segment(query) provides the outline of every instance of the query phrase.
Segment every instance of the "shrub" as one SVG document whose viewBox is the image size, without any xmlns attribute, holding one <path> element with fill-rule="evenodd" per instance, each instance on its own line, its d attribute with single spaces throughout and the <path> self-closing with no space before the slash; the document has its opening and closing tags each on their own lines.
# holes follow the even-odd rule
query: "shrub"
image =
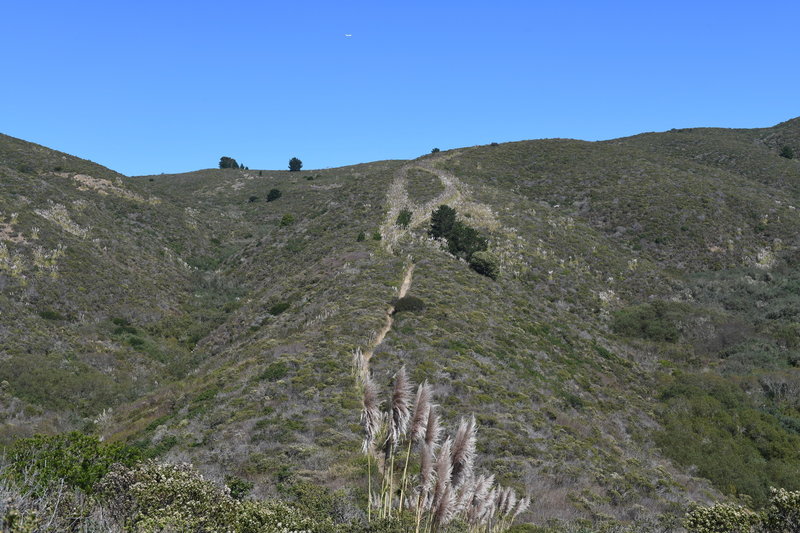
<svg viewBox="0 0 800 533">
<path fill-rule="evenodd" d="M 260 198 L 257 196 L 253 195 L 249 197 L 248 201 L 251 203 L 255 202 Z"/>
<path fill-rule="evenodd" d="M 299 171 L 302 167 L 302 162 L 299 158 L 294 157 L 289 160 L 289 170 L 292 171 Z"/>
<path fill-rule="evenodd" d="M 112 464 L 133 465 L 140 457 L 140 453 L 135 449 L 118 443 L 104 444 L 95 436 L 91 436 L 78 432 L 51 436 L 37 435 L 33 437 L 17 440 L 8 451 L 9 471 L 12 477 L 21 482 L 26 475 L 33 475 L 41 488 L 63 479 L 68 486 L 91 493 L 95 484 L 108 472 Z"/>
<path fill-rule="evenodd" d="M 357 242 L 361 242 L 365 240 L 366 236 L 364 231 L 360 231 L 357 237 Z"/>
<path fill-rule="evenodd" d="M 225 477 L 225 483 L 229 490 L 231 497 L 236 500 L 243 500 L 252 490 L 254 485 L 253 483 L 237 477 L 229 475 Z"/>
<path fill-rule="evenodd" d="M 440 149 L 435 147 L 431 151 L 432 154 L 439 153 L 440 151 Z"/>
<path fill-rule="evenodd" d="M 789 159 L 793 159 L 795 155 L 793 150 L 790 146 L 786 145 L 784 145 L 781 149 L 779 155 L 782 157 Z"/>
<path fill-rule="evenodd" d="M 377 230 L 373 232 L 372 237 L 373 240 L 380 241 L 382 238 L 380 231 Z"/>
<path fill-rule="evenodd" d="M 276 381 L 285 378 L 289 370 L 285 362 L 281 361 L 277 361 L 270 364 L 259 376 L 259 380 Z"/>
<path fill-rule="evenodd" d="M 668 312 L 667 303 L 658 301 L 651 304 L 645 304 L 624 309 L 614 313 L 612 319 L 612 330 L 618 334 L 629 337 L 635 337 L 658 341 L 674 342 L 678 340 L 679 332 L 672 318 Z"/>
<path fill-rule="evenodd" d="M 60 313 L 56 311 L 50 310 L 44 310 L 39 312 L 39 316 L 44 319 L 48 320 L 57 321 L 62 321 L 66 318 Z"/>
<path fill-rule="evenodd" d="M 393 301 L 394 313 L 407 312 L 416 312 L 424 310 L 425 305 L 422 299 L 414 296 L 405 296 Z"/>
<path fill-rule="evenodd" d="M 274 188 L 269 191 L 267 196 L 266 199 L 267 202 L 271 202 L 275 200 L 276 200 L 282 196 L 282 194 L 280 190 L 276 188 Z"/>
<path fill-rule="evenodd" d="M 280 221 L 280 227 L 285 227 L 290 225 L 294 223 L 295 219 L 293 215 L 286 213 L 288 214 L 284 214 Z"/>
<path fill-rule="evenodd" d="M 494 280 L 496 280 L 499 273 L 499 262 L 496 256 L 486 251 L 476 251 L 471 257 L 469 261 L 470 267 L 478 273 L 488 277 Z"/>
<path fill-rule="evenodd" d="M 410 210 L 406 209 L 402 209 L 399 214 L 396 220 L 396 224 L 401 227 L 406 228 L 410 222 L 412 214 Z"/>
<path fill-rule="evenodd" d="M 275 316 L 279 315 L 285 311 L 290 307 L 290 302 L 280 302 L 271 306 L 269 310 L 268 310 L 271 315 Z"/>
</svg>

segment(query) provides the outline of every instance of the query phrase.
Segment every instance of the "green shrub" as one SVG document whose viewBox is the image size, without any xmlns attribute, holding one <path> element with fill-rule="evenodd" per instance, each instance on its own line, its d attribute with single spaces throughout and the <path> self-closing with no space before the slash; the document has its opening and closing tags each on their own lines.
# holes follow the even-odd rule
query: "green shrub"
<svg viewBox="0 0 800 533">
<path fill-rule="evenodd" d="M 13 478 L 22 481 L 26 475 L 33 475 L 40 486 L 45 487 L 50 484 L 62 480 L 69 486 L 91 493 L 95 484 L 108 472 L 112 464 L 116 463 L 131 466 L 140 458 L 140 451 L 119 443 L 105 444 L 96 437 L 77 432 L 52 436 L 37 435 L 33 437 L 17 440 L 8 451 L 9 472 Z"/>
<path fill-rule="evenodd" d="M 431 151 L 432 154 L 439 153 L 440 151 L 440 149 L 435 147 Z"/>
<path fill-rule="evenodd" d="M 280 302 L 271 306 L 268 311 L 271 315 L 275 316 L 279 315 L 285 311 L 290 307 L 290 302 Z"/>
<path fill-rule="evenodd" d="M 485 251 L 476 251 L 469 260 L 470 267 L 478 273 L 495 280 L 499 274 L 499 261 L 497 257 L 489 252 Z"/>
<path fill-rule="evenodd" d="M 230 492 L 231 497 L 237 500 L 242 500 L 252 491 L 254 484 L 250 482 L 235 476 L 229 475 L 225 477 L 225 483 Z"/>
<path fill-rule="evenodd" d="M 295 219 L 293 215 L 288 213 L 284 214 L 279 223 L 280 227 L 285 227 L 290 225 L 294 223 Z"/>
<path fill-rule="evenodd" d="M 748 533 L 760 521 L 757 514 L 743 506 L 730 504 L 717 504 L 709 507 L 694 507 L 687 515 L 684 521 L 684 527 L 691 533 Z"/>
<path fill-rule="evenodd" d="M 786 145 L 784 145 L 781 149 L 779 155 L 782 157 L 789 159 L 793 159 L 795 155 L 793 150 L 790 146 Z"/>
<path fill-rule="evenodd" d="M 281 361 L 277 361 L 270 364 L 259 376 L 259 380 L 277 381 L 285 377 L 288 373 L 288 367 L 285 362 Z"/>
<path fill-rule="evenodd" d="M 425 305 L 422 299 L 414 296 L 404 296 L 404 297 L 397 299 L 393 302 L 394 309 L 394 313 L 407 312 L 417 312 L 425 310 Z"/>
<path fill-rule="evenodd" d="M 380 241 L 382 238 L 380 231 L 376 230 L 377 231 L 373 232 L 372 237 L 373 240 Z"/>
<path fill-rule="evenodd" d="M 252 195 L 251 195 L 248 200 L 249 203 L 253 203 L 257 201 L 259 198 L 258 196 Z"/>
<path fill-rule="evenodd" d="M 669 312 L 669 308 L 665 302 L 658 301 L 651 303 L 627 308 L 613 313 L 611 326 L 614 332 L 624 336 L 641 338 L 658 341 L 676 342 L 679 337 L 679 332 L 673 318 Z"/>
<path fill-rule="evenodd" d="M 219 168 L 222 169 L 234 168 L 235 169 L 239 168 L 239 166 L 235 159 L 225 156 L 220 158 L 219 164 Z"/>
<path fill-rule="evenodd" d="M 399 214 L 396 220 L 396 225 L 404 228 L 408 227 L 409 222 L 410 224 L 412 214 L 410 210 L 406 209 L 402 209 Z"/>
<path fill-rule="evenodd" d="M 364 231 L 360 231 L 357 237 L 357 242 L 363 242 L 366 238 L 365 233 Z"/>
<path fill-rule="evenodd" d="M 488 245 L 486 239 L 480 235 L 478 231 L 460 221 L 456 221 L 453 225 L 450 233 L 446 235 L 448 243 L 448 249 L 453 255 L 464 258 L 465 260 L 469 261 L 474 253 L 487 250 Z"/>
<path fill-rule="evenodd" d="M 282 194 L 280 190 L 276 188 L 272 188 L 268 193 L 266 199 L 267 202 L 271 202 L 275 200 L 276 200 L 282 196 Z"/>
<path fill-rule="evenodd" d="M 48 320 L 57 321 L 62 321 L 66 318 L 60 313 L 56 311 L 52 310 L 44 310 L 39 312 L 39 316 L 44 319 Z"/>
</svg>

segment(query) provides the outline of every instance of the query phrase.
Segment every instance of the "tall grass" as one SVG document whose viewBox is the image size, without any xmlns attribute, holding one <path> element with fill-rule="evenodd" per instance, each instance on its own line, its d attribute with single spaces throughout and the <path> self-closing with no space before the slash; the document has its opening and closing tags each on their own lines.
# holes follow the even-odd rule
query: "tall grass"
<svg viewBox="0 0 800 533">
<path fill-rule="evenodd" d="M 507 530 L 518 516 L 531 505 L 528 497 L 519 498 L 513 488 L 497 486 L 493 475 L 476 474 L 477 425 L 474 416 L 462 418 L 454 434 L 443 439 L 441 424 L 432 395 L 433 388 L 426 381 L 419 385 L 412 402 L 412 385 L 403 366 L 395 375 L 386 411 L 382 411 L 377 388 L 363 360 L 356 354 L 354 358 L 357 382 L 363 396 L 361 419 L 365 434 L 361 451 L 367 455 L 368 520 L 399 517 L 405 513 L 413 513 L 416 533 L 446 532 L 448 525 L 457 519 L 467 523 L 470 533 L 498 533 Z M 379 450 L 375 445 L 383 437 L 383 442 Z M 380 487 L 380 494 L 373 493 L 373 487 Z"/>
</svg>

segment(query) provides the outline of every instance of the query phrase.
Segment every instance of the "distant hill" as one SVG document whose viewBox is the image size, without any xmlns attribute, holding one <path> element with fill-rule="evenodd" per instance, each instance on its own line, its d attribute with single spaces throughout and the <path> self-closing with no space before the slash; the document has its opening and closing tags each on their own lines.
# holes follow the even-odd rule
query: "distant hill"
<svg viewBox="0 0 800 533">
<path fill-rule="evenodd" d="M 0 136 L 0 434 L 5 443 L 19 436 L 76 429 L 134 443 L 169 461 L 191 460 L 213 479 L 233 475 L 255 482 L 255 494 L 272 494 L 287 473 L 334 487 L 363 488 L 365 462 L 359 452 L 361 406 L 351 363 L 356 349 L 371 353 L 370 368 L 383 389 L 402 364 L 416 383 L 429 379 L 449 429 L 464 415 L 476 414 L 481 468 L 534 499 L 524 519 L 541 525 L 551 519 L 596 524 L 673 525 L 690 502 L 745 494 L 763 503 L 770 485 L 800 490 L 800 231 L 800 160 L 780 156 L 785 145 L 800 155 L 800 118 L 767 129 L 691 128 L 599 142 L 552 139 L 463 148 L 406 161 L 384 161 L 334 169 L 301 171 L 211 169 L 176 175 L 126 177 L 104 167 L 7 136 Z M 459 221 L 484 235 L 501 271 L 496 281 L 481 275 L 428 236 L 431 212 L 444 203 L 456 209 Z M 387 316 L 404 280 L 424 307 Z M 403 209 L 411 213 L 407 228 L 396 223 Z M 283 194 L 268 203 L 271 188 Z"/>
</svg>

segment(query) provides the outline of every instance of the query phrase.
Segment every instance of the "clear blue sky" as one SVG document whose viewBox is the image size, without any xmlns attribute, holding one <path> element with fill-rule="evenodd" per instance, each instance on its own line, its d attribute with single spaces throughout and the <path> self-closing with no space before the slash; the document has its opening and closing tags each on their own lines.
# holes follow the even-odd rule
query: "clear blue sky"
<svg viewBox="0 0 800 533">
<path fill-rule="evenodd" d="M 384 159 L 412 158 L 439 149 L 553 136 L 598 140 L 683 126 L 763 127 L 800 115 L 800 2 L 792 1 L 488 1 L 250 1 L 61 1 L 4 1 L 0 37 L 0 132 L 87 158 L 129 175 L 186 171 L 215 166 L 223 154 L 253 168 L 283 169 L 292 155 L 302 159 L 307 170 Z"/>
</svg>

